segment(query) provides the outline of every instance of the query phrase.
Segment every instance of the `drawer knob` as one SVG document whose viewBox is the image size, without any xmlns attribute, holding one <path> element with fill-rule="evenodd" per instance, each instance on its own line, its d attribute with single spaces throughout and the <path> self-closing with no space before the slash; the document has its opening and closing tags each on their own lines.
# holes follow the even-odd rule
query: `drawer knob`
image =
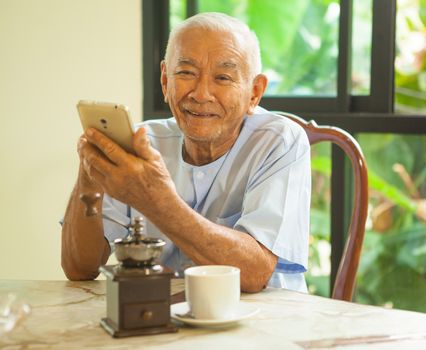
<svg viewBox="0 0 426 350">
<path fill-rule="evenodd" d="M 145 310 L 141 312 L 141 317 L 144 321 L 148 321 L 152 319 L 153 315 L 153 312 L 149 310 Z"/>
</svg>

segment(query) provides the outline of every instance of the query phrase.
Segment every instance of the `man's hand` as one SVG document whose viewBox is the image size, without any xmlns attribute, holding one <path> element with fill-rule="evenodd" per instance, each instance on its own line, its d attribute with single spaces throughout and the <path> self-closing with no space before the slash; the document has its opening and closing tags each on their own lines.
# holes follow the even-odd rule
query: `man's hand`
<svg viewBox="0 0 426 350">
<path fill-rule="evenodd" d="M 133 145 L 137 156 L 128 153 L 107 137 L 95 129 L 88 129 L 80 142 L 79 153 L 83 167 L 91 181 L 100 185 L 103 191 L 107 193 L 112 197 L 137 209 L 149 218 L 153 215 L 158 215 L 158 211 L 164 208 L 171 196 L 177 196 L 174 184 L 159 152 L 151 147 L 144 128 L 140 128 L 133 137 Z"/>
</svg>

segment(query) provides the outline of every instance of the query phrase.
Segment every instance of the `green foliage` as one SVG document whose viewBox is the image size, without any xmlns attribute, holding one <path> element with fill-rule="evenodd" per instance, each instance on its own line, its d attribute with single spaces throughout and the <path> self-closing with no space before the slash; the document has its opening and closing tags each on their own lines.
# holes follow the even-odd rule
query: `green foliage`
<svg viewBox="0 0 426 350">
<path fill-rule="evenodd" d="M 312 170 L 329 177 L 331 174 L 331 160 L 329 157 L 321 156 L 323 157 L 319 156 L 318 157 L 314 157 L 312 160 L 311 165 Z"/>
<path fill-rule="evenodd" d="M 371 170 L 369 170 L 369 184 L 370 188 L 375 190 L 379 192 L 383 196 L 388 199 L 395 204 L 407 210 L 411 213 L 414 213 L 416 209 L 415 203 L 406 195 L 400 190 L 396 187 L 391 185 L 382 178 L 376 174 Z"/>
<path fill-rule="evenodd" d="M 426 232 L 424 224 L 418 223 L 403 231 L 396 230 L 389 234 L 381 234 L 373 232 L 369 232 L 365 240 L 361 263 L 359 268 L 358 279 L 358 287 L 356 291 L 356 301 L 365 303 L 381 305 L 392 305 L 393 307 L 426 312 Z"/>
<path fill-rule="evenodd" d="M 426 0 L 420 0 L 419 3 L 419 15 L 422 22 L 425 27 L 426 25 Z"/>
<path fill-rule="evenodd" d="M 397 24 L 399 40 L 397 40 L 397 58 L 395 68 L 395 80 L 396 90 L 395 99 L 396 109 L 402 111 L 420 113 L 426 109 L 426 65 L 424 44 L 421 43 L 426 34 L 426 0 L 411 1 L 401 0 L 398 3 L 398 11 Z"/>
<path fill-rule="evenodd" d="M 329 277 L 323 275 L 315 276 L 310 275 L 306 277 L 307 282 L 310 288 L 309 287 L 309 292 L 316 295 L 327 297 L 330 295 L 330 284 Z"/>
</svg>

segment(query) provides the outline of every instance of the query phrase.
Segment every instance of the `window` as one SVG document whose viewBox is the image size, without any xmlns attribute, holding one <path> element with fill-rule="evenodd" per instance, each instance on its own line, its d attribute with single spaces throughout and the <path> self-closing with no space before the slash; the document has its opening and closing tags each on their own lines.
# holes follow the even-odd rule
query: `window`
<svg viewBox="0 0 426 350">
<path fill-rule="evenodd" d="M 422 154 L 426 146 L 426 20 L 419 0 L 302 0 L 295 2 L 267 0 L 236 1 L 190 0 L 143 0 L 144 114 L 147 119 L 170 116 L 167 106 L 163 102 L 159 80 L 159 61 L 163 56 L 169 28 L 184 18 L 198 12 L 209 11 L 225 12 L 246 21 L 259 37 L 262 46 L 264 70 L 269 76 L 271 85 L 260 105 L 270 110 L 283 110 L 295 113 L 307 119 L 314 118 L 318 124 L 326 124 L 338 126 L 352 133 L 360 142 L 369 165 L 370 201 L 371 211 L 361 263 L 356 294 L 356 301 L 425 311 L 426 300 L 419 297 L 417 303 L 408 293 L 417 290 L 426 296 L 426 269 L 426 215 L 422 216 L 426 201 L 426 160 Z M 337 271 L 337 262 L 343 250 L 348 214 L 351 203 L 351 183 L 345 170 L 348 162 L 337 148 L 330 149 L 313 149 L 320 184 L 314 184 L 319 197 L 313 199 L 319 210 L 313 210 L 313 232 L 317 226 L 312 260 L 316 263 L 317 276 L 312 276 L 311 283 L 317 294 L 328 294 L 328 272 L 332 281 Z M 328 254 L 324 227 L 332 233 L 333 243 L 331 250 L 331 266 L 325 266 L 321 255 Z M 393 256 L 386 255 L 387 249 L 393 244 Z M 329 195 L 332 205 L 322 200 Z"/>
</svg>

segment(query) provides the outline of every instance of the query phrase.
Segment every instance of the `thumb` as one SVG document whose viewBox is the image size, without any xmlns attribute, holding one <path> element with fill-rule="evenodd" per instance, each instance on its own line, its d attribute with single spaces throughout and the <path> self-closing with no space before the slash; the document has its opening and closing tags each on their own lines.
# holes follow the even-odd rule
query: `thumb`
<svg viewBox="0 0 426 350">
<path fill-rule="evenodd" d="M 137 155 L 141 158 L 145 160 L 149 160 L 154 159 L 158 157 L 158 153 L 155 149 L 151 147 L 149 139 L 147 135 L 146 130 L 143 126 L 137 130 L 133 136 L 133 147 Z"/>
</svg>

